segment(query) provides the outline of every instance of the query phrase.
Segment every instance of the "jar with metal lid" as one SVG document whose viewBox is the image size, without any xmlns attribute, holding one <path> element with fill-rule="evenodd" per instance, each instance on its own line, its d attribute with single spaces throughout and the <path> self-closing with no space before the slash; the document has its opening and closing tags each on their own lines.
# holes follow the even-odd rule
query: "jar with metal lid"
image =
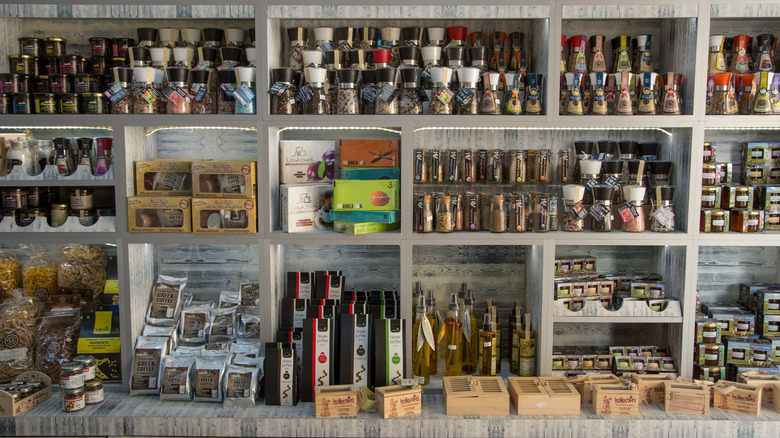
<svg viewBox="0 0 780 438">
<path fill-rule="evenodd" d="M 654 208 L 650 216 L 650 227 L 651 231 L 660 232 L 671 232 L 675 231 L 673 200 L 674 190 L 674 186 L 662 186 L 653 188 L 652 199 Z"/>
<path fill-rule="evenodd" d="M 431 101 L 429 107 L 429 113 L 441 115 L 453 114 L 453 99 L 455 94 L 449 87 L 452 75 L 452 69 L 448 67 L 434 67 L 430 69 L 431 79 L 433 86 Z"/>
<path fill-rule="evenodd" d="M 718 181 L 718 177 L 717 168 L 715 164 L 703 164 L 702 169 L 702 186 L 715 186 Z"/>
<path fill-rule="evenodd" d="M 96 361 L 94 356 L 88 355 L 79 355 L 73 358 L 73 362 L 79 363 L 83 365 L 84 381 L 95 379 L 96 375 Z"/>
<path fill-rule="evenodd" d="M 106 96 L 101 93 L 82 93 L 80 96 L 80 105 L 81 103 L 80 113 L 85 114 L 108 114 L 108 106 Z"/>
<path fill-rule="evenodd" d="M 719 210 L 712 210 L 710 214 L 711 214 L 710 228 L 711 232 L 723 232 L 728 230 L 729 225 L 726 221 L 725 215 L 725 211 Z"/>
<path fill-rule="evenodd" d="M 5 190 L 3 197 L 3 208 L 7 210 L 22 210 L 27 208 L 27 191 L 21 188 L 10 188 Z"/>
<path fill-rule="evenodd" d="M 70 194 L 70 207 L 73 209 L 93 209 L 93 201 L 94 189 L 73 189 Z"/>
<path fill-rule="evenodd" d="M 483 231 L 490 231 L 490 217 L 491 203 L 492 195 L 488 193 L 479 193 L 479 203 L 480 225 L 480 229 Z"/>
<path fill-rule="evenodd" d="M 583 202 L 582 203 L 586 190 L 585 186 L 579 185 L 569 184 L 563 186 L 564 208 L 561 230 L 565 231 L 574 232 L 584 231 L 585 227 L 584 220 L 587 215 Z"/>
<path fill-rule="evenodd" d="M 481 228 L 481 219 L 480 198 L 478 194 L 471 192 L 466 192 L 464 195 L 465 200 L 464 209 L 464 228 L 469 231 L 479 231 Z"/>
<path fill-rule="evenodd" d="M 107 75 L 111 66 L 108 58 L 90 58 L 89 61 L 90 66 L 89 73 L 96 75 Z"/>
<path fill-rule="evenodd" d="M 757 210 L 753 210 L 748 212 L 748 218 L 747 223 L 746 232 L 751 233 L 756 233 L 762 231 L 761 224 L 761 215 L 762 211 Z"/>
<path fill-rule="evenodd" d="M 720 363 L 720 354 L 721 344 L 712 344 L 704 346 L 704 365 L 709 366 L 718 366 Z"/>
<path fill-rule="evenodd" d="M 10 72 L 12 73 L 22 75 L 35 75 L 35 60 L 32 56 L 24 55 L 9 55 Z"/>
<path fill-rule="evenodd" d="M 62 389 L 62 404 L 64 412 L 73 412 L 78 411 L 84 408 L 86 404 L 85 397 L 85 388 L 81 385 L 80 387 L 71 389 Z"/>
<path fill-rule="evenodd" d="M 235 94 L 236 96 L 236 101 L 235 114 L 256 114 L 256 90 L 255 86 L 256 70 L 254 67 L 236 67 L 237 87 Z"/>
<path fill-rule="evenodd" d="M 734 208 L 739 209 L 748 209 L 751 207 L 750 203 L 751 197 L 752 199 L 751 192 L 752 191 L 751 187 L 739 186 L 734 189 L 735 191 L 735 201 Z"/>
<path fill-rule="evenodd" d="M 113 56 L 129 58 L 130 51 L 130 47 L 135 45 L 134 39 L 130 38 L 113 38 L 112 41 L 111 52 Z"/>
<path fill-rule="evenodd" d="M 94 378 L 89 380 L 85 381 L 84 385 L 86 404 L 97 404 L 103 402 L 105 398 L 104 391 L 103 383 L 102 379 L 98 378 Z"/>
<path fill-rule="evenodd" d="M 716 146 L 709 142 L 705 142 L 703 149 L 703 164 L 714 163 L 716 160 Z"/>
<path fill-rule="evenodd" d="M 383 67 L 375 70 L 378 94 L 375 103 L 375 114 L 380 115 L 394 115 L 399 113 L 399 100 L 397 96 L 401 91 L 397 90 L 388 95 L 386 91 L 396 86 L 397 76 L 397 68 Z"/>
<path fill-rule="evenodd" d="M 39 78 L 51 75 L 60 74 L 60 67 L 58 58 L 36 58 L 34 62 L 33 66 L 35 70 L 32 74 L 39 77 Z"/>
<path fill-rule="evenodd" d="M 427 194 L 417 194 L 416 196 L 415 217 L 415 231 L 421 233 L 428 233 L 433 231 L 433 222 L 434 214 L 432 204 L 431 196 Z"/>
<path fill-rule="evenodd" d="M 77 217 L 79 222 L 83 226 L 90 226 L 94 224 L 97 219 L 97 216 L 95 210 L 88 210 L 72 210 L 70 215 Z"/>
<path fill-rule="evenodd" d="M 21 394 L 18 390 L 14 389 L 15 390 L 10 390 L 6 391 L 8 395 L 12 398 L 14 402 L 17 402 L 21 400 L 22 398 Z"/>
<path fill-rule="evenodd" d="M 590 210 L 590 215 L 592 216 L 591 227 L 592 231 L 608 232 L 613 230 L 611 209 L 614 189 L 611 187 L 597 186 L 592 188 L 594 203 Z"/>
<path fill-rule="evenodd" d="M 295 71 L 291 68 L 276 68 L 271 70 L 273 85 L 270 90 L 271 96 L 271 114 L 286 115 L 298 114 L 298 104 L 295 98 L 296 87 L 292 84 L 295 82 Z"/>
<path fill-rule="evenodd" d="M 34 392 L 33 388 L 29 385 L 22 385 L 17 387 L 17 391 L 19 392 L 21 399 L 31 396 Z"/>
<path fill-rule="evenodd" d="M 305 67 L 304 73 L 308 87 L 307 86 L 301 87 L 301 94 L 307 93 L 305 97 L 302 96 L 303 113 L 309 115 L 321 115 L 328 114 L 328 110 L 329 106 L 328 91 L 325 86 L 325 82 L 327 75 L 327 69 L 316 67 Z M 311 89 L 311 95 L 305 91 Z"/>
<path fill-rule="evenodd" d="M 14 73 L 2 73 L 0 76 L 0 92 L 5 93 L 16 93 L 20 91 L 19 81 L 21 76 Z"/>
<path fill-rule="evenodd" d="M 718 195 L 720 191 L 720 187 L 702 187 L 701 204 L 701 208 L 710 209 L 719 207 L 719 197 Z"/>
<path fill-rule="evenodd" d="M 533 197 L 532 230 L 535 232 L 547 232 L 551 229 L 550 222 L 550 200 L 548 195 L 543 193 L 535 193 Z"/>
<path fill-rule="evenodd" d="M 39 57 L 43 55 L 43 47 L 42 40 L 38 38 L 30 37 L 25 37 L 23 38 L 19 38 L 20 54 L 27 55 L 33 57 Z"/>
<path fill-rule="evenodd" d="M 97 75 L 91 74 L 76 74 L 74 78 L 74 92 L 78 94 L 85 93 L 96 93 L 103 92 L 104 89 L 101 78 Z"/>
<path fill-rule="evenodd" d="M 48 38 L 43 38 L 43 51 L 42 55 L 46 57 L 59 57 L 64 55 L 67 53 L 66 46 L 66 39 L 54 37 Z"/>
<path fill-rule="evenodd" d="M 452 206 L 450 196 L 446 195 L 441 195 L 436 200 L 436 215 L 435 219 L 436 225 L 436 231 L 447 233 L 453 231 L 453 217 Z"/>
<path fill-rule="evenodd" d="M 133 81 L 133 69 L 125 67 L 115 67 L 112 70 L 110 87 L 106 93 L 111 104 L 111 114 L 132 114 L 134 110 L 132 85 Z"/>
<path fill-rule="evenodd" d="M 112 57 L 112 52 L 111 50 L 112 46 L 112 41 L 110 38 L 98 37 L 89 38 L 89 55 L 92 57 Z"/>
<path fill-rule="evenodd" d="M 717 323 L 704 323 L 702 326 L 702 342 L 706 344 L 713 344 L 718 342 L 718 327 Z"/>
<path fill-rule="evenodd" d="M 525 197 L 523 194 L 513 193 L 509 195 L 508 210 L 508 228 L 510 232 L 524 232 L 526 228 L 526 220 Z"/>
<path fill-rule="evenodd" d="M 13 93 L 13 114 L 32 114 L 34 109 L 32 102 L 32 97 L 30 93 Z"/>
<path fill-rule="evenodd" d="M 72 93 L 66 93 L 57 95 L 57 112 L 61 114 L 78 114 L 80 109 L 80 98 L 78 94 Z"/>
<path fill-rule="evenodd" d="M 53 227 L 58 227 L 62 225 L 66 222 L 69 215 L 68 206 L 65 204 L 51 204 L 50 225 Z"/>
<path fill-rule="evenodd" d="M 550 183 L 550 167 L 551 149 L 541 149 L 539 150 L 530 150 L 526 151 L 527 157 L 527 165 L 526 163 L 527 175 L 526 182 L 533 183 Z"/>
<path fill-rule="evenodd" d="M 35 114 L 55 114 L 57 111 L 55 94 L 49 93 L 34 93 Z"/>
<path fill-rule="evenodd" d="M 506 232 L 507 222 L 507 216 L 504 207 L 504 197 L 501 195 L 495 195 L 491 198 L 490 221 L 490 231 L 500 233 Z"/>
<path fill-rule="evenodd" d="M 71 389 L 83 387 L 84 383 L 84 368 L 83 364 L 76 362 L 63 363 L 60 369 L 60 387 L 64 389 Z"/>
</svg>

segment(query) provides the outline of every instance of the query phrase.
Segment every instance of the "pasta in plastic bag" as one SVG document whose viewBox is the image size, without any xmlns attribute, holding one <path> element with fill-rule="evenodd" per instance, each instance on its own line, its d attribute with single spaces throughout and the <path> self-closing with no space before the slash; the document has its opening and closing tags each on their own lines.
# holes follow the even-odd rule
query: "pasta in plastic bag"
<svg viewBox="0 0 780 438">
<path fill-rule="evenodd" d="M 58 294 L 58 286 L 57 267 L 43 251 L 32 256 L 25 264 L 22 270 L 23 288 L 26 296 L 33 296 L 45 302 L 47 295 L 54 295 Z"/>
<path fill-rule="evenodd" d="M 72 360 L 76 356 L 76 352 L 81 324 L 81 313 L 79 309 L 64 309 L 46 313 L 41 318 L 36 330 L 35 365 L 35 370 L 43 373 L 49 376 L 53 382 L 59 382 L 61 365 Z"/>
<path fill-rule="evenodd" d="M 7 292 L 7 297 L 0 308 L 0 382 L 8 382 L 23 372 L 34 370 L 35 330 L 37 321 L 40 316 L 40 306 L 30 297 L 24 297 L 22 289 L 15 289 Z"/>
<path fill-rule="evenodd" d="M 11 296 L 11 290 L 15 289 L 20 287 L 20 272 L 17 258 L 11 254 L 0 250 L 0 291 L 4 291 L 5 295 L 7 298 Z"/>
<path fill-rule="evenodd" d="M 91 290 L 93 298 L 98 298 L 103 292 L 105 286 L 106 276 L 106 260 L 105 253 L 101 247 L 97 245 L 72 244 L 60 246 L 60 253 L 62 260 L 58 266 L 58 285 L 61 287 L 68 287 L 86 289 Z"/>
</svg>

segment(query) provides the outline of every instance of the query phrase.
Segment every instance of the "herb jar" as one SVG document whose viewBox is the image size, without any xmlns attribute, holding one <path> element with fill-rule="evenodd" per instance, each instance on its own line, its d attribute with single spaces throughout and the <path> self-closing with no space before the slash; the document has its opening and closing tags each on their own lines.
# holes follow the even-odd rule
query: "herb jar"
<svg viewBox="0 0 780 438">
<path fill-rule="evenodd" d="M 362 80 L 363 86 L 360 92 L 361 102 L 361 114 L 375 114 L 375 105 L 378 92 L 376 82 L 376 74 L 374 70 L 362 70 Z"/>
<path fill-rule="evenodd" d="M 550 183 L 550 167 L 551 149 L 541 149 L 539 150 L 530 150 L 526 151 L 527 157 L 527 175 L 526 182 L 533 183 Z"/>
<path fill-rule="evenodd" d="M 550 214 L 549 195 L 541 193 L 537 193 L 533 195 L 533 206 L 532 223 L 534 232 L 548 232 L 550 229 Z"/>
<path fill-rule="evenodd" d="M 70 207 L 73 209 L 93 209 L 93 203 L 94 189 L 76 189 L 71 191 L 70 196 Z"/>
<path fill-rule="evenodd" d="M 62 404 L 64 412 L 73 412 L 78 411 L 84 408 L 86 404 L 85 399 L 85 390 L 83 386 L 77 388 L 67 389 L 62 389 Z"/>
<path fill-rule="evenodd" d="M 453 231 L 463 231 L 464 218 L 463 216 L 464 212 L 463 205 L 464 200 L 463 195 L 459 194 L 450 193 L 453 215 Z"/>
<path fill-rule="evenodd" d="M 507 216 L 504 207 L 504 196 L 500 195 L 495 195 L 491 198 L 490 221 L 490 231 L 492 232 L 501 233 L 506 232 L 507 224 Z"/>
<path fill-rule="evenodd" d="M 50 226 L 55 227 L 62 226 L 66 222 L 69 215 L 68 206 L 65 204 L 52 204 L 51 207 L 50 222 Z"/>
<path fill-rule="evenodd" d="M 13 101 L 13 114 L 33 114 L 34 108 L 31 93 L 24 93 L 15 93 L 12 95 Z"/>
<path fill-rule="evenodd" d="M 503 104 L 503 114 L 512 115 L 520 115 L 523 111 L 523 92 L 521 91 L 523 87 L 520 74 L 513 71 L 505 73 L 506 85 L 504 89 Z"/>
<path fill-rule="evenodd" d="M 338 81 L 337 68 L 333 66 L 332 64 L 328 64 L 327 69 L 327 81 L 326 83 L 328 91 L 328 113 L 333 115 L 337 114 L 338 102 Z M 339 63 L 339 68 L 341 68 Z"/>
<path fill-rule="evenodd" d="M 26 37 L 22 38 L 19 38 L 20 54 L 27 55 L 33 57 L 41 57 L 43 54 L 43 43 L 42 39 L 30 37 Z"/>
<path fill-rule="evenodd" d="M 706 187 L 710 187 L 715 186 L 718 182 L 719 178 L 718 177 L 717 168 L 715 164 L 702 164 L 702 186 Z"/>
<path fill-rule="evenodd" d="M 306 86 L 302 87 L 301 92 L 303 95 L 305 89 L 311 89 L 311 95 L 306 101 L 306 97 L 302 97 L 303 113 L 306 114 L 321 115 L 328 114 L 328 92 L 325 86 L 325 82 L 327 74 L 327 69 L 316 67 L 306 67 L 304 72 L 308 87 Z"/>
<path fill-rule="evenodd" d="M 742 85 L 741 90 L 737 104 L 739 115 L 749 115 L 752 113 L 753 101 L 753 86 L 754 74 L 743 74 L 741 75 L 736 75 L 736 80 Z"/>
<path fill-rule="evenodd" d="M 134 78 L 133 95 L 132 99 L 133 105 L 133 113 L 138 114 L 155 114 L 159 113 L 158 101 L 160 96 L 154 85 L 155 69 L 151 67 L 133 67 L 133 74 Z"/>
<path fill-rule="evenodd" d="M 397 91 L 387 94 L 390 89 L 395 87 L 396 81 L 397 69 L 388 67 L 376 68 L 375 73 L 377 84 L 378 95 L 375 102 L 375 114 L 380 115 L 394 115 L 399 113 L 399 102 L 397 98 Z"/>
<path fill-rule="evenodd" d="M 0 92 L 5 94 L 12 93 L 16 93 L 20 91 L 20 84 L 19 84 L 21 76 L 14 73 L 4 73 L 0 75 Z"/>
<path fill-rule="evenodd" d="M 645 220 L 643 206 L 643 202 L 645 195 L 646 188 L 639 186 L 623 186 L 622 189 L 626 203 L 625 205 L 619 208 L 619 212 L 623 220 L 622 230 L 629 232 L 641 232 L 645 231 Z"/>
<path fill-rule="evenodd" d="M 192 81 L 192 86 L 190 90 L 191 108 L 191 114 L 214 114 L 213 102 L 210 85 L 209 86 L 211 71 L 207 69 L 205 70 L 192 70 L 190 74 Z M 292 99 L 293 105 L 294 103 L 294 99 Z M 296 112 L 297 110 L 297 106 L 295 106 Z"/>
<path fill-rule="evenodd" d="M 729 228 L 729 224 L 727 220 L 726 211 L 722 210 L 701 210 L 701 231 L 707 232 L 707 228 L 709 228 L 709 232 L 726 232 Z"/>
<path fill-rule="evenodd" d="M 35 93 L 34 96 L 35 114 L 52 114 L 56 113 L 56 98 L 54 94 L 50 93 Z"/>
<path fill-rule="evenodd" d="M 461 181 L 461 155 L 457 149 L 449 149 L 441 151 L 441 155 L 440 162 L 443 162 L 443 166 L 442 181 L 448 183 L 457 183 Z"/>
<path fill-rule="evenodd" d="M 480 114 L 487 115 L 501 115 L 501 96 L 498 89 L 500 73 L 487 73 L 483 79 L 484 90 L 482 96 L 480 108 Z"/>
<path fill-rule="evenodd" d="M 634 81 L 634 74 L 626 71 L 623 71 L 614 75 L 616 86 L 619 91 L 617 102 L 615 106 L 614 113 L 618 115 L 631 115 L 635 114 L 635 108 L 631 94 L 631 88 Z"/>
<path fill-rule="evenodd" d="M 337 69 L 338 83 L 337 114 L 342 115 L 355 115 L 359 114 L 359 107 L 357 87 L 358 76 L 359 70 L 355 69 Z"/>
<path fill-rule="evenodd" d="M 703 148 L 703 163 L 705 164 L 714 163 L 716 160 L 716 146 L 709 142 L 705 142 Z"/>
<path fill-rule="evenodd" d="M 564 210 L 561 229 L 564 231 L 575 232 L 583 231 L 585 228 L 584 220 L 587 214 L 582 202 L 586 191 L 585 186 L 581 185 L 568 184 L 563 186 Z"/>
<path fill-rule="evenodd" d="M 88 381 L 96 378 L 96 361 L 94 356 L 88 355 L 79 355 L 73 358 L 73 362 L 80 363 L 83 367 L 84 381 Z"/>
<path fill-rule="evenodd" d="M 507 172 L 508 182 L 511 184 L 518 184 L 526 181 L 526 155 L 525 151 L 519 150 L 509 150 L 507 153 L 508 158 L 507 163 Z"/>
<path fill-rule="evenodd" d="M 134 112 L 132 82 L 133 84 L 133 69 L 126 67 L 114 67 L 112 71 L 113 84 L 107 92 L 109 101 L 111 102 L 111 114 L 130 114 Z"/>
<path fill-rule="evenodd" d="M 706 344 L 713 344 L 718 342 L 718 327 L 717 323 L 704 323 L 702 326 L 702 342 Z"/>
<path fill-rule="evenodd" d="M 523 194 L 513 193 L 509 195 L 508 209 L 509 207 L 508 216 L 508 229 L 512 232 L 524 232 L 526 228 L 526 216 L 525 197 Z"/>
<path fill-rule="evenodd" d="M 80 105 L 81 103 L 80 113 L 85 114 L 108 114 L 108 106 L 105 95 L 101 93 L 82 93 L 80 96 Z"/>
<path fill-rule="evenodd" d="M 433 88 L 431 100 L 429 107 L 430 114 L 453 114 L 453 107 L 452 100 L 455 94 L 449 89 L 449 84 L 451 80 L 452 69 L 445 67 L 432 67 L 430 71 Z"/>
<path fill-rule="evenodd" d="M 504 151 L 500 149 L 492 149 L 489 154 L 487 164 L 488 171 L 487 176 L 487 182 L 494 183 L 502 183 L 504 174 L 503 170 L 504 156 Z"/>
<path fill-rule="evenodd" d="M 42 55 L 46 57 L 59 57 L 64 55 L 67 53 L 66 46 L 66 39 L 54 37 L 48 38 L 43 38 L 43 50 Z"/>
<path fill-rule="evenodd" d="M 584 77 L 582 73 L 566 73 L 561 79 L 565 78 L 566 97 L 563 108 L 564 114 L 573 115 L 581 115 L 585 114 L 582 95 Z"/>
<path fill-rule="evenodd" d="M 75 362 L 69 362 L 62 365 L 60 369 L 60 387 L 63 389 L 71 389 L 84 387 L 84 367 L 81 363 Z"/>
<path fill-rule="evenodd" d="M 592 191 L 594 200 L 594 204 L 589 211 L 592 217 L 591 228 L 594 231 L 605 232 L 609 232 L 613 230 L 611 208 L 614 189 L 612 187 L 604 186 L 592 187 Z M 601 205 L 601 207 L 597 207 L 597 205 Z"/>
<path fill-rule="evenodd" d="M 465 67 L 458 70 L 458 78 L 460 85 L 459 91 L 454 98 L 458 106 L 458 114 L 467 115 L 478 115 L 480 112 L 480 103 L 479 92 L 477 87 L 479 79 L 480 69 L 473 67 Z"/>
<path fill-rule="evenodd" d="M 646 71 L 641 73 L 637 74 L 636 81 L 637 94 L 639 94 L 639 97 L 637 109 L 637 114 L 646 115 L 657 115 L 655 87 L 656 87 L 658 74 L 650 71 Z"/>
<path fill-rule="evenodd" d="M 406 115 L 418 115 L 423 114 L 423 109 L 421 96 L 418 91 L 419 83 L 419 77 L 421 70 L 415 67 L 400 68 L 402 87 L 398 100 L 399 114 Z M 409 48 L 418 49 L 417 47 L 407 47 Z"/>
<path fill-rule="evenodd" d="M 559 150 L 558 153 L 558 162 L 557 171 L 558 181 L 562 184 L 571 183 L 571 150 Z"/>
<path fill-rule="evenodd" d="M 436 231 L 447 233 L 453 231 L 453 217 L 452 206 L 450 196 L 446 195 L 440 195 L 436 201 L 436 214 L 435 218 L 436 224 Z"/>
<path fill-rule="evenodd" d="M 471 192 L 466 192 L 464 195 L 464 204 L 463 208 L 464 212 L 464 228 L 469 231 L 479 231 L 481 228 L 481 219 L 480 198 L 478 194 Z"/>
<path fill-rule="evenodd" d="M 427 182 L 428 178 L 428 166 L 426 153 L 425 149 L 421 148 L 415 148 L 414 153 L 414 183 L 422 183 Z"/>
<path fill-rule="evenodd" d="M 433 231 L 433 224 L 434 212 L 433 212 L 431 196 L 427 194 L 416 194 L 415 217 L 415 232 L 428 233 Z"/>
<path fill-rule="evenodd" d="M 295 87 L 293 84 L 295 80 L 295 71 L 291 68 L 276 68 L 271 70 L 273 85 L 269 92 L 271 95 L 271 114 L 278 115 L 292 115 L 298 113 L 298 104 L 295 98 Z"/>
<path fill-rule="evenodd" d="M 308 29 L 301 27 L 294 27 L 290 28 L 287 28 L 287 33 L 290 44 L 288 63 L 289 68 L 300 71 L 306 66 L 303 63 L 303 51 L 308 49 Z"/>
<path fill-rule="evenodd" d="M 84 385 L 85 395 L 85 400 L 86 404 L 97 404 L 103 402 L 105 398 L 103 383 L 102 379 L 98 378 L 95 378 L 85 381 Z"/>
<path fill-rule="evenodd" d="M 218 114 L 235 114 L 236 99 L 235 97 L 236 87 L 236 74 L 234 69 L 222 69 L 217 72 L 217 76 L 219 80 L 218 105 L 217 104 Z M 324 72 L 323 77 L 321 84 L 324 83 Z M 327 100 L 325 106 L 327 109 Z M 326 112 L 321 114 L 326 114 Z"/>
<path fill-rule="evenodd" d="M 480 230 L 485 231 L 490 231 L 490 215 L 491 207 L 492 195 L 488 193 L 479 193 L 479 203 L 480 225 Z"/>
<path fill-rule="evenodd" d="M 732 73 L 718 73 L 713 75 L 714 83 L 714 92 L 709 113 L 711 115 L 717 115 L 738 114 L 739 109 L 729 96 L 732 78 Z"/>
<path fill-rule="evenodd" d="M 189 96 L 188 86 L 189 68 L 173 67 L 166 70 L 169 82 L 166 94 L 167 101 L 166 114 L 191 114 L 191 100 Z"/>
<path fill-rule="evenodd" d="M 35 58 L 27 55 L 11 55 L 7 58 L 9 58 L 10 69 L 11 73 L 15 74 L 24 75 L 35 75 Z"/>
</svg>

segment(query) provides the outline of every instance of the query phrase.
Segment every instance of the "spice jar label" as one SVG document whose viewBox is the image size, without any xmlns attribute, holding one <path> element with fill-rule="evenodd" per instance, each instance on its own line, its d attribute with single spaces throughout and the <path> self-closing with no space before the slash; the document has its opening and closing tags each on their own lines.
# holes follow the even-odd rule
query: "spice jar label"
<svg viewBox="0 0 780 438">
<path fill-rule="evenodd" d="M 245 84 L 243 84 L 235 91 L 234 95 L 241 105 L 245 105 L 251 102 L 255 98 L 255 94 L 250 87 Z"/>
<path fill-rule="evenodd" d="M 674 213 L 670 209 L 665 206 L 661 206 L 653 212 L 651 216 L 653 218 L 660 223 L 665 227 L 672 225 L 674 218 Z"/>
<path fill-rule="evenodd" d="M 420 103 L 429 101 L 428 95 L 423 87 L 417 87 L 416 91 L 417 95 L 418 102 L 420 102 Z"/>
<path fill-rule="evenodd" d="M 300 102 L 305 103 L 309 102 L 314 95 L 314 91 L 312 89 L 310 85 L 306 84 L 297 91 L 295 93 L 295 99 Z M 364 89 L 364 91 L 368 89 Z"/>
<path fill-rule="evenodd" d="M 611 210 L 600 202 L 596 202 L 590 209 L 589 214 L 598 222 L 602 221 Z"/>
<path fill-rule="evenodd" d="M 588 210 L 584 207 L 584 204 L 580 201 L 573 205 L 570 209 L 571 213 L 572 213 L 580 220 L 584 219 L 587 215 L 588 214 Z"/>
<path fill-rule="evenodd" d="M 303 62 L 302 47 L 299 45 L 295 45 L 290 51 L 290 57 L 292 58 L 299 63 Z"/>
<path fill-rule="evenodd" d="M 452 99 L 454 94 L 452 91 L 447 88 L 443 88 L 437 95 L 437 97 L 440 101 L 446 105 L 449 104 Z"/>
<path fill-rule="evenodd" d="M 377 92 L 375 87 L 371 86 L 372 87 L 366 87 L 362 89 L 361 96 L 363 102 L 370 103 L 374 103 L 376 100 L 377 96 Z"/>
<path fill-rule="evenodd" d="M 610 186 L 615 187 L 617 187 L 620 182 L 620 180 L 617 176 L 613 175 L 610 175 L 605 179 L 603 183 Z"/>
<path fill-rule="evenodd" d="M 389 84 L 385 84 L 379 92 L 378 97 L 388 103 L 391 103 L 396 97 L 399 93 L 399 90 L 394 87 L 394 86 Z"/>
<path fill-rule="evenodd" d="M 470 103 L 474 96 L 474 93 L 470 89 L 466 88 L 462 88 L 454 97 L 455 103 L 461 107 L 466 107 Z"/>
<path fill-rule="evenodd" d="M 639 215 L 635 207 L 631 204 L 626 204 L 617 209 L 620 215 L 624 222 L 629 222 L 635 219 Z"/>
<path fill-rule="evenodd" d="M 592 191 L 592 188 L 600 183 L 594 178 L 592 177 L 584 184 L 586 187 L 586 188 L 589 192 Z"/>
<path fill-rule="evenodd" d="M 110 100 L 112 104 L 116 104 L 123 99 L 128 96 L 125 90 L 118 84 L 114 84 L 111 88 L 104 93 L 109 100 Z"/>
<path fill-rule="evenodd" d="M 318 46 L 320 50 L 324 52 L 333 51 L 334 49 L 332 45 L 331 45 L 329 41 L 324 41 Z"/>
<path fill-rule="evenodd" d="M 273 84 L 273 85 L 268 91 L 269 94 L 274 95 L 278 97 L 281 97 L 284 93 L 290 86 L 290 85 L 285 83 L 279 82 L 277 82 Z"/>
<path fill-rule="evenodd" d="M 203 86 L 199 84 L 194 84 L 191 90 L 190 99 L 198 102 L 202 102 L 207 93 L 207 87 Z"/>
</svg>

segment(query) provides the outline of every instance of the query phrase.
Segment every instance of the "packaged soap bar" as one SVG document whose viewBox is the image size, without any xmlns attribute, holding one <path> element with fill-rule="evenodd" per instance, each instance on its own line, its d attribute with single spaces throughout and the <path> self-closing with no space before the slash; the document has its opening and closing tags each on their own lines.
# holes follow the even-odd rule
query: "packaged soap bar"
<svg viewBox="0 0 780 438">
<path fill-rule="evenodd" d="M 339 149 L 339 161 L 341 166 L 346 167 L 397 167 L 400 165 L 399 152 L 399 140 L 363 140 L 341 139 Z"/>
<path fill-rule="evenodd" d="M 334 180 L 338 169 L 338 164 L 336 160 L 335 141 L 327 140 L 281 140 L 280 145 L 280 180 L 281 184 L 300 183 L 314 183 L 325 182 Z"/>
<path fill-rule="evenodd" d="M 332 220 L 330 216 L 333 200 L 333 186 L 328 183 L 325 184 L 299 184 L 291 185 L 285 184 L 280 186 L 280 214 L 281 226 L 284 231 L 289 233 L 318 231 L 327 229 L 332 227 Z"/>
<path fill-rule="evenodd" d="M 386 211 L 397 210 L 400 208 L 399 201 L 399 196 L 400 184 L 399 180 L 375 180 L 357 181 L 339 180 L 334 182 L 334 201 L 333 199 L 334 210 L 341 211 L 357 211 L 361 210 L 376 211 Z"/>
</svg>

